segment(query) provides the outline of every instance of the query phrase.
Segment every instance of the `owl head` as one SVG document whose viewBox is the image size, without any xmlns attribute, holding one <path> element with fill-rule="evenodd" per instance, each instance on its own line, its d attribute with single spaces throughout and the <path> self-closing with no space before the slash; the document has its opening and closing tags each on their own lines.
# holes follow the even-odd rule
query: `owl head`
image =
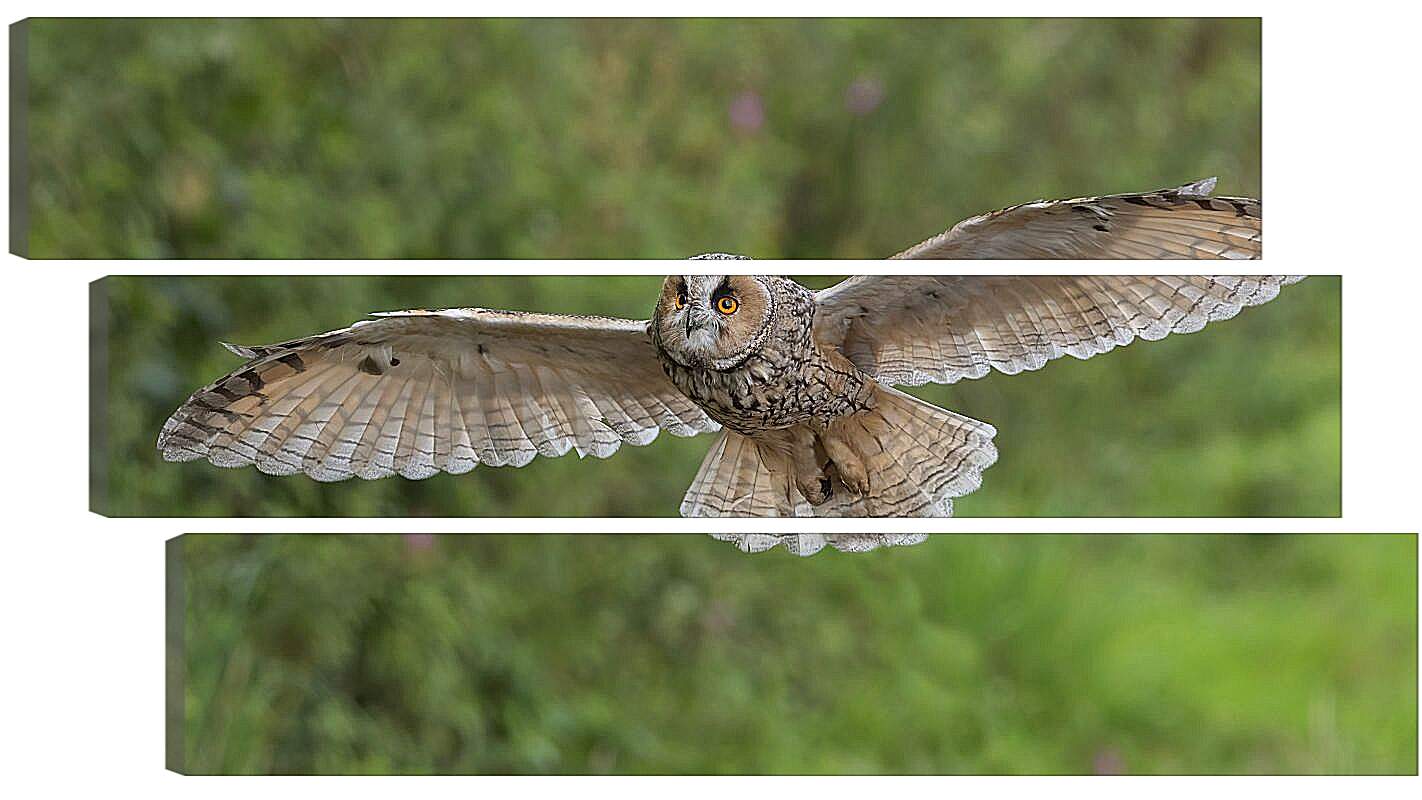
<svg viewBox="0 0 1422 800">
<path fill-rule="evenodd" d="M 686 275 L 666 277 L 652 320 L 653 337 L 665 354 L 682 366 L 700 369 L 727 370 L 737 367 L 762 346 L 774 315 L 776 297 L 769 276 L 732 275 Z"/>
</svg>

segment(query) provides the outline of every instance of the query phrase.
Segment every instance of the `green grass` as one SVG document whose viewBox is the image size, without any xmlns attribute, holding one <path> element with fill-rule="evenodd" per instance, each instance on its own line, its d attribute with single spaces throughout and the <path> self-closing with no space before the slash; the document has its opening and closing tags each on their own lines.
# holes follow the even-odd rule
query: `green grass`
<svg viewBox="0 0 1422 800">
<path fill-rule="evenodd" d="M 936 536 L 923 545 L 868 554 L 746 555 L 703 536 L 439 536 L 431 543 L 395 536 L 266 536 L 186 536 L 180 566 L 186 589 L 182 725 L 186 772 L 755 773 L 1415 773 L 1417 766 L 1416 536 Z"/>
<path fill-rule="evenodd" d="M 894 253 L 971 215 L 1031 199 L 1148 190 L 1218 174 L 1221 193 L 1259 196 L 1261 189 L 1261 25 L 1258 19 L 271 20 L 39 19 L 28 24 L 29 251 L 43 258 L 682 258 L 704 251 L 735 251 L 761 258 L 880 258 Z"/>
<path fill-rule="evenodd" d="M 190 393 L 239 365 L 218 340 L 260 345 L 344 326 L 373 310 L 464 305 L 647 317 L 660 284 L 656 277 L 313 277 L 212 276 L 208 277 L 110 277 L 97 286 L 95 363 L 107 372 L 96 381 L 93 508 L 119 516 L 673 516 L 712 438 L 663 437 L 648 447 L 625 447 L 609 460 L 539 459 L 523 469 L 477 469 L 463 476 L 320 484 L 301 476 L 274 479 L 253 469 L 223 470 L 204 463 L 164 464 L 153 446 L 162 423 Z M 1138 343 L 1089 360 L 1061 359 L 1038 371 L 914 390 L 932 402 L 997 425 L 1000 461 L 986 472 L 983 488 L 955 504 L 961 516 L 1337 516 L 1341 506 L 1341 279 L 1322 275 L 1285 290 L 1277 300 L 1194 334 Z M 806 280 L 819 287 L 832 278 Z"/>
</svg>

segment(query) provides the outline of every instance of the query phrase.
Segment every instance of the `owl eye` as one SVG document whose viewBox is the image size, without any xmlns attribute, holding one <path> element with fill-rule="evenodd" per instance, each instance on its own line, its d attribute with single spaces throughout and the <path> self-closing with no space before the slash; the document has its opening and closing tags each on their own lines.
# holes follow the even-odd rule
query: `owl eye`
<svg viewBox="0 0 1422 800">
<path fill-rule="evenodd" d="M 730 315 L 735 313 L 738 308 L 738 301 L 730 295 L 720 297 L 715 306 L 719 312 L 725 315 Z"/>
<path fill-rule="evenodd" d="M 680 310 L 684 308 L 686 304 L 686 298 L 684 293 L 678 292 L 674 299 L 674 305 L 677 310 Z"/>
</svg>

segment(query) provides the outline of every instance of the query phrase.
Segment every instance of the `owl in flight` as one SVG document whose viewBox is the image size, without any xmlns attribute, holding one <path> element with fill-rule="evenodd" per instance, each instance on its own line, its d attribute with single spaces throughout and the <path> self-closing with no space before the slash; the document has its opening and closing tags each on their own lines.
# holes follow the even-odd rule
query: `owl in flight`
<svg viewBox="0 0 1422 800">
<path fill-rule="evenodd" d="M 923 402 L 895 388 L 1035 369 L 1064 354 L 1083 359 L 1133 341 L 1191 332 L 1271 299 L 1297 276 L 856 276 L 816 293 L 784 277 L 740 275 L 667 276 L 649 321 L 466 308 L 393 312 L 329 333 L 262 347 L 227 346 L 247 363 L 191 396 L 164 424 L 157 447 L 170 462 L 201 459 L 226 468 L 253 464 L 268 474 L 304 473 L 321 481 L 466 472 L 477 466 L 524 466 L 537 456 L 611 456 L 622 444 L 647 445 L 664 430 L 681 437 L 720 431 L 680 507 L 687 516 L 947 516 L 954 498 L 974 491 L 996 457 L 993 426 Z M 1258 257 L 1261 244 L 1259 202 L 1249 199 L 1208 197 L 1213 180 L 1172 190 L 1022 205 L 971 219 L 901 254 L 903 258 L 1075 258 Z"/>
</svg>

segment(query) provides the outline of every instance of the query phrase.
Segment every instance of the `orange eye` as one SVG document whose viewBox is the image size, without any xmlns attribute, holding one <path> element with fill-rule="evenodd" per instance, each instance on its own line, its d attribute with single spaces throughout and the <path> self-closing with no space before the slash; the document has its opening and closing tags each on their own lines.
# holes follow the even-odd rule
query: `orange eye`
<svg viewBox="0 0 1422 800">
<path fill-rule="evenodd" d="M 738 308 L 738 301 L 733 297 L 728 295 L 720 298 L 716 303 L 716 307 L 719 312 L 725 315 L 730 315 L 735 313 Z"/>
<path fill-rule="evenodd" d="M 686 303 L 684 295 L 679 293 L 674 297 L 674 302 L 675 308 L 679 310 L 683 308 Z"/>
</svg>

